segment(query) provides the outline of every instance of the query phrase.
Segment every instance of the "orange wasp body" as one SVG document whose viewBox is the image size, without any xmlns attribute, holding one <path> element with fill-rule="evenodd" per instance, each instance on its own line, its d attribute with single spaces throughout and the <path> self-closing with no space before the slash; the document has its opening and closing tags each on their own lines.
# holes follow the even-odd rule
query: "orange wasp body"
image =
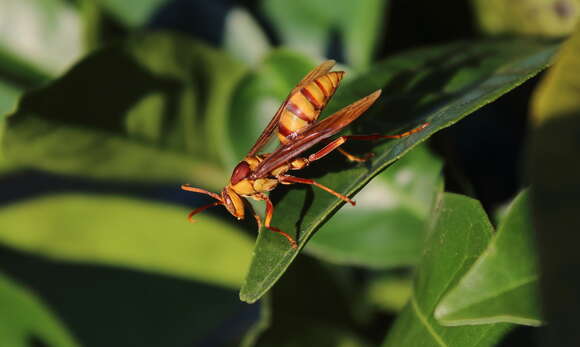
<svg viewBox="0 0 580 347">
<path fill-rule="evenodd" d="M 320 159 L 337 149 L 351 161 L 365 161 L 367 158 L 359 158 L 346 152 L 339 147 L 349 139 L 364 140 L 372 140 L 404 137 L 424 129 L 429 123 L 423 124 L 417 128 L 399 135 L 356 135 L 342 136 L 330 142 L 320 150 L 308 156 L 301 156 L 306 150 L 336 134 L 365 112 L 380 96 L 381 91 L 379 90 L 345 107 L 322 121 L 317 122 L 318 117 L 339 85 L 345 72 L 340 71 L 330 72 L 336 62 L 329 60 L 318 66 L 308 73 L 290 93 L 244 159 L 234 168 L 229 184 L 218 194 L 186 185 L 181 186 L 183 190 L 206 194 L 216 199 L 216 202 L 197 208 L 189 214 L 189 218 L 210 207 L 222 205 L 237 219 L 244 219 L 246 206 L 251 210 L 261 228 L 261 218 L 254 212 L 250 204 L 245 201 L 244 197 L 266 201 L 266 214 L 264 224 L 267 229 L 279 233 L 287 239 L 293 248 L 297 248 L 297 243 L 291 236 L 279 229 L 270 225 L 274 210 L 273 205 L 266 193 L 276 188 L 278 184 L 289 184 L 300 183 L 314 185 L 355 206 L 355 202 L 343 195 L 310 179 L 299 178 L 288 174 L 289 171 L 302 169 L 312 162 Z M 267 154 L 258 154 L 272 136 L 275 130 L 281 144 L 274 152 Z"/>
</svg>

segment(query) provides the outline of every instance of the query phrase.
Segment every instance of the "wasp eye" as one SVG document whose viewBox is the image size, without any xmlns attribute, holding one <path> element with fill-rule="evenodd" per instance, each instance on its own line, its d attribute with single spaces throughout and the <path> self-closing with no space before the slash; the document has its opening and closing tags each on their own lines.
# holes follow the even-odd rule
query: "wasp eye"
<svg viewBox="0 0 580 347">
<path fill-rule="evenodd" d="M 235 167 L 230 180 L 231 184 L 236 184 L 247 177 L 250 174 L 251 170 L 249 165 L 246 161 L 242 161 Z"/>
</svg>

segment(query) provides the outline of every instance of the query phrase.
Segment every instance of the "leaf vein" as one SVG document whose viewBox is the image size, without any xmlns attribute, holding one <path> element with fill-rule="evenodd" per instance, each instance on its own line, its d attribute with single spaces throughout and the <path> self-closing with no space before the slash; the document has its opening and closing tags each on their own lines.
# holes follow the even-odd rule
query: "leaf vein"
<svg viewBox="0 0 580 347">
<path fill-rule="evenodd" d="M 415 295 L 413 295 L 411 299 L 412 304 L 413 308 L 422 324 L 426 327 L 426 329 L 431 335 L 436 342 L 442 347 L 448 347 L 448 346 L 442 338 L 443 337 L 439 336 L 429 323 L 429 322 L 427 318 L 421 311 L 418 305 Z"/>
</svg>

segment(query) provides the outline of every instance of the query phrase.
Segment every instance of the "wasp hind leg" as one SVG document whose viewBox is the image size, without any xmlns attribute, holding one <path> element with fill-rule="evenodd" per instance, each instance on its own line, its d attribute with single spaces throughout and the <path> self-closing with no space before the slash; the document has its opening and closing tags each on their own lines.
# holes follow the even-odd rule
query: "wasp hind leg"
<svg viewBox="0 0 580 347">
<path fill-rule="evenodd" d="M 329 193 L 354 206 L 356 205 L 356 202 L 345 196 L 311 179 L 306 179 L 288 175 L 284 175 L 279 177 L 281 183 L 299 183 L 313 185 L 324 190 Z"/>
<path fill-rule="evenodd" d="M 373 134 L 371 135 L 347 135 L 339 137 L 328 144 L 323 148 L 317 152 L 312 154 L 308 157 L 308 161 L 310 162 L 321 159 L 336 149 L 350 160 L 353 161 L 365 161 L 369 159 L 372 153 L 367 154 L 362 158 L 353 155 L 343 150 L 340 146 L 348 140 L 355 140 L 372 141 L 382 139 L 397 139 L 409 136 L 426 128 L 430 123 L 423 123 L 418 127 L 400 134 L 388 135 Z"/>
<path fill-rule="evenodd" d="M 368 153 L 362 157 L 357 156 L 350 153 L 340 147 L 343 144 L 348 140 L 348 136 L 342 136 L 327 144 L 324 148 L 313 154 L 308 157 L 308 163 L 322 158 L 329 154 L 333 151 L 336 150 L 344 156 L 350 161 L 357 162 L 365 162 L 375 154 L 371 153 Z"/>
<path fill-rule="evenodd" d="M 358 156 L 356 156 L 350 153 L 339 147 L 337 150 L 350 161 L 357 162 L 365 162 L 369 159 L 375 155 L 372 153 L 367 153 L 363 156 L 362 157 Z"/>
</svg>

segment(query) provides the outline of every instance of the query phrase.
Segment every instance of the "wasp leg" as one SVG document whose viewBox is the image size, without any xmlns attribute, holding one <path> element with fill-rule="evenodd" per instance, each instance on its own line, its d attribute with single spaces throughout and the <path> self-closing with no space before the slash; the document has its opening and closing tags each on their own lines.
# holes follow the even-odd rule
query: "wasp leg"
<svg viewBox="0 0 580 347">
<path fill-rule="evenodd" d="M 341 194 L 311 179 L 306 179 L 288 175 L 278 177 L 281 183 L 299 183 L 313 185 L 320 188 L 350 204 L 354 206 L 356 205 L 356 202 Z"/>
<path fill-rule="evenodd" d="M 362 157 L 356 156 L 350 153 L 339 147 L 339 148 L 336 149 L 350 161 L 359 162 L 364 162 L 374 156 L 374 154 L 372 153 L 367 153 Z"/>
<path fill-rule="evenodd" d="M 277 228 L 270 225 L 271 220 L 274 212 L 274 208 L 272 203 L 268 196 L 264 194 L 256 194 L 255 196 L 257 200 L 262 200 L 266 202 L 266 206 L 265 227 L 269 230 L 280 234 L 286 238 L 290 244 L 292 248 L 296 249 L 297 245 L 296 241 L 288 234 Z"/>
<path fill-rule="evenodd" d="M 382 135 L 378 134 L 366 135 L 350 135 L 342 136 L 334 140 L 327 145 L 319 151 L 310 155 L 307 160 L 310 162 L 321 159 L 330 153 L 337 148 L 342 152 L 339 147 L 343 144 L 348 140 L 356 140 L 371 141 L 381 139 L 396 139 L 400 138 L 405 137 L 418 132 L 422 130 L 427 127 L 430 123 L 424 123 L 416 128 L 400 134 L 390 135 Z M 350 159 L 348 155 L 344 154 Z"/>
</svg>

